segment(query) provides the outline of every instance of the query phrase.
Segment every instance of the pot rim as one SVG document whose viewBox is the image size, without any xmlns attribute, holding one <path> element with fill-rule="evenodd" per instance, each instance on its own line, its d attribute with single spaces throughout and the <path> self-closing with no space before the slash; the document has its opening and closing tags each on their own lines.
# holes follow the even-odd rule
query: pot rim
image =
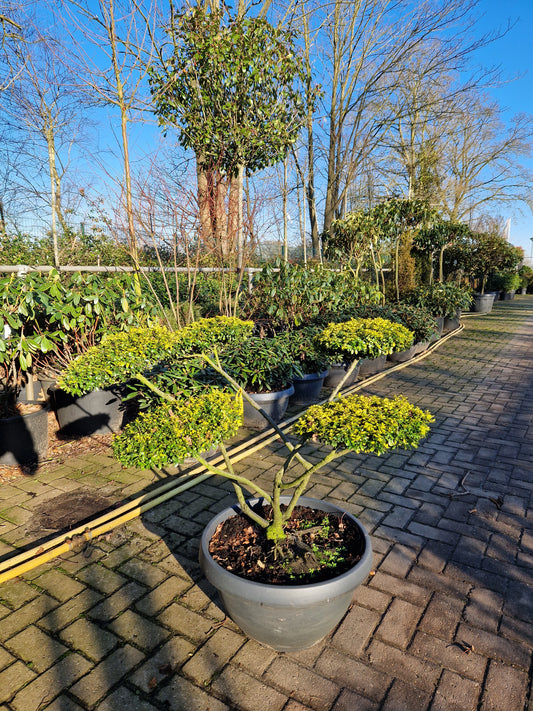
<svg viewBox="0 0 533 711">
<path fill-rule="evenodd" d="M 302 374 L 304 375 L 300 378 L 294 378 L 292 382 L 299 382 L 313 380 L 325 379 L 330 369 L 326 369 L 320 372 Z"/>
<path fill-rule="evenodd" d="M 266 591 L 276 591 L 276 604 L 287 605 L 296 597 L 299 602 L 305 601 L 307 597 L 314 598 L 316 590 L 325 590 L 328 586 L 335 587 L 335 595 L 354 589 L 353 578 L 360 578 L 361 582 L 366 579 L 372 567 L 373 559 L 371 541 L 367 532 L 357 518 L 342 508 L 330 502 L 301 496 L 297 504 L 322 510 L 326 513 L 337 513 L 346 515 L 358 526 L 364 538 L 365 544 L 365 549 L 360 560 L 351 568 L 347 571 L 326 581 L 296 585 L 281 585 L 256 582 L 229 572 L 214 560 L 209 552 L 209 543 L 217 526 L 225 520 L 240 511 L 238 504 L 228 507 L 212 518 L 206 526 L 202 534 L 200 548 L 201 556 L 205 556 L 209 564 L 212 577 L 206 576 L 215 587 L 223 591 L 226 587 L 224 583 L 233 588 L 239 584 L 247 586 L 247 598 L 261 602 L 264 598 Z M 258 498 L 247 500 L 252 505 L 264 499 Z M 289 503 L 291 496 L 282 496 L 280 501 Z"/>
<path fill-rule="evenodd" d="M 247 394 L 260 401 L 264 401 L 280 399 L 284 397 L 290 397 L 294 392 L 294 387 L 291 382 L 289 387 L 282 390 L 270 391 L 259 393 L 254 393 L 246 390 Z"/>
<path fill-rule="evenodd" d="M 8 423 L 21 418 L 25 419 L 33 417 L 40 415 L 43 411 L 48 412 L 51 410 L 50 405 L 48 401 L 36 402 L 34 401 L 27 404 L 34 405 L 39 405 L 41 408 L 32 412 L 15 415 L 8 417 L 0 417 L 0 422 Z"/>
</svg>

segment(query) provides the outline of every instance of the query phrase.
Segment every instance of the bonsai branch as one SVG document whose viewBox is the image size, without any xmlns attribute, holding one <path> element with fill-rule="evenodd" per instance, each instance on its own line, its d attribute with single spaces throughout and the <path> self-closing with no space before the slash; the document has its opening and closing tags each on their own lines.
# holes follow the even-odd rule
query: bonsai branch
<svg viewBox="0 0 533 711">
<path fill-rule="evenodd" d="M 329 397 L 328 402 L 333 401 L 337 396 L 346 382 L 357 366 L 359 362 L 358 359 L 354 359 L 351 363 L 343 378 L 333 391 Z"/>
</svg>

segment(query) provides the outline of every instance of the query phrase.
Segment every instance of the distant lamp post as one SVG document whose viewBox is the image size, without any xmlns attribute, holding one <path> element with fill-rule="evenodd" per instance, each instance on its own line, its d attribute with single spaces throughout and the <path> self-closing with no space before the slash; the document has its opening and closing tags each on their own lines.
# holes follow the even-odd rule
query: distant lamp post
<svg viewBox="0 0 533 711">
<path fill-rule="evenodd" d="M 530 238 L 531 244 L 531 249 L 530 262 L 530 266 L 533 266 L 533 237 Z"/>
</svg>

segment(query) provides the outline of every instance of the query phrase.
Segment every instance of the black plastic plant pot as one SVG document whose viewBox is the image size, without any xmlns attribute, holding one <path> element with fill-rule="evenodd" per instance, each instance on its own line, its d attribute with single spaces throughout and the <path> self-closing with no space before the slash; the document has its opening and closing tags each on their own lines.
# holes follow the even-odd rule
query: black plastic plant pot
<svg viewBox="0 0 533 711">
<path fill-rule="evenodd" d="M 294 394 L 294 388 L 292 384 L 290 387 L 283 390 L 264 393 L 247 393 L 276 423 L 281 421 L 288 407 L 289 399 Z M 243 398 L 243 421 L 244 427 L 255 429 L 262 429 L 269 426 L 267 420 L 249 403 Z"/>
<path fill-rule="evenodd" d="M 325 378 L 328 374 L 329 370 L 325 370 L 320 373 L 308 374 L 304 374 L 302 378 L 293 379 L 293 384 L 295 392 L 291 398 L 291 402 L 298 404 L 302 404 L 311 403 L 318 399 L 319 394 L 323 386 Z"/>
<path fill-rule="evenodd" d="M 120 387 L 114 388 L 98 389 L 81 396 L 74 396 L 60 389 L 52 389 L 51 394 L 51 405 L 56 415 L 62 437 L 79 437 L 97 434 L 105 434 L 119 432 L 125 421 L 126 407 L 122 400 Z"/>
<path fill-rule="evenodd" d="M 22 466 L 38 462 L 45 457 L 48 447 L 48 416 L 49 408 L 48 404 L 42 404 L 36 411 L 26 414 L 5 418 L 0 418 L 0 465 L 10 466 L 17 465 Z"/>
<path fill-rule="evenodd" d="M 228 615 L 249 637 L 278 651 L 296 651 L 307 648 L 318 642 L 334 629 L 344 616 L 350 606 L 355 589 L 366 580 L 372 567 L 372 550 L 369 536 L 357 520 L 342 509 L 328 502 L 302 497 L 297 504 L 328 513 L 333 512 L 348 517 L 361 529 L 365 542 L 365 549 L 362 557 L 356 565 L 346 572 L 333 579 L 313 584 L 299 585 L 270 585 L 247 580 L 231 573 L 215 562 L 209 552 L 209 542 L 218 525 L 239 511 L 238 507 L 226 509 L 210 521 L 202 535 L 199 558 L 202 570 L 207 579 L 218 591 Z M 282 497 L 283 502 L 288 503 L 289 497 Z"/>
</svg>

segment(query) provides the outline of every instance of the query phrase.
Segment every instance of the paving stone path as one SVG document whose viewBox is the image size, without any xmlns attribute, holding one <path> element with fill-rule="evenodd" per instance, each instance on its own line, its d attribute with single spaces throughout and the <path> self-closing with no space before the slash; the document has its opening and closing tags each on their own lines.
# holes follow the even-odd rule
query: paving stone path
<svg viewBox="0 0 533 711">
<path fill-rule="evenodd" d="M 315 478 L 310 495 L 339 502 L 358 515 L 371 534 L 375 553 L 373 576 L 356 593 L 352 607 L 328 639 L 298 654 L 279 654 L 248 639 L 224 615 L 213 589 L 202 579 L 197 562 L 198 537 L 207 520 L 234 499 L 229 485 L 212 478 L 93 541 L 83 552 L 69 552 L 0 586 L 0 710 L 25 711 L 135 710 L 350 711 L 532 711 L 533 574 L 533 296 L 521 296 L 511 302 L 499 302 L 490 316 L 466 316 L 463 330 L 426 358 L 365 387 L 365 392 L 382 395 L 404 394 L 416 404 L 432 411 L 436 420 L 428 437 L 415 452 L 398 451 L 381 457 L 348 456 Z M 174 473 L 121 470 L 112 459 L 101 456 L 74 459 L 39 476 L 16 479 L 0 487 L 0 556 L 40 542 L 52 533 L 47 507 L 70 507 L 78 493 L 100 497 L 99 507 L 143 492 Z M 279 445 L 270 445 L 238 465 L 266 482 L 281 457 Z"/>
</svg>

